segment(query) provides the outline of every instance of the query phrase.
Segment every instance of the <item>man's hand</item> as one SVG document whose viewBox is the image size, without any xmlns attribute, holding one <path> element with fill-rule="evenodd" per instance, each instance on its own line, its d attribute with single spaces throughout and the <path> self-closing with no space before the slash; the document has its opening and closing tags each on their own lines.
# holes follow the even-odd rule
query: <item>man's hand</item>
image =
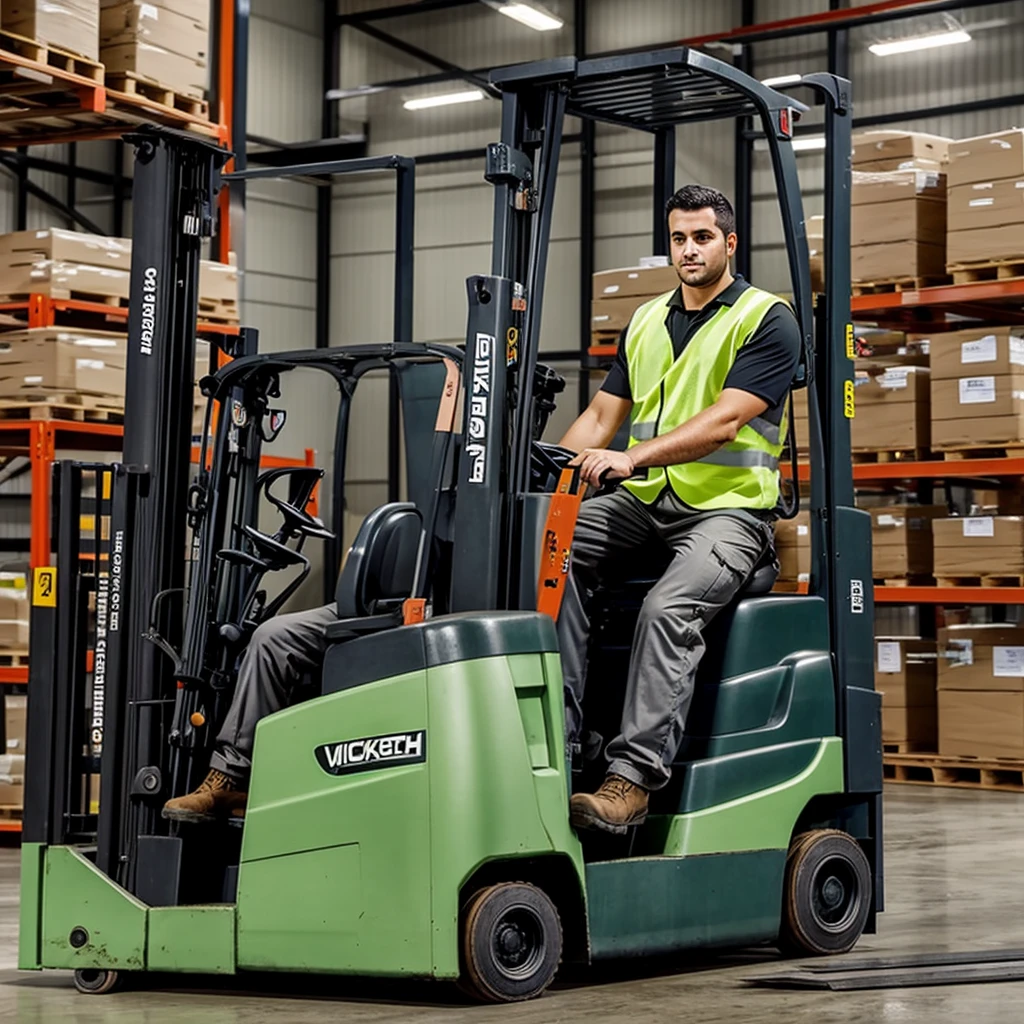
<svg viewBox="0 0 1024 1024">
<path fill-rule="evenodd" d="M 634 462 L 628 453 L 614 450 L 585 448 L 567 465 L 580 468 L 580 478 L 587 484 L 597 489 L 604 481 L 625 479 L 631 476 L 635 470 Z"/>
</svg>

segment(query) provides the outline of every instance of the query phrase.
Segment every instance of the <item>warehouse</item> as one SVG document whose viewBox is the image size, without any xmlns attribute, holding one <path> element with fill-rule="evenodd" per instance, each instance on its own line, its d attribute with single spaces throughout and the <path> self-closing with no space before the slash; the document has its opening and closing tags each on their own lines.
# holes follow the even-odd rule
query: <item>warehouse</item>
<svg viewBox="0 0 1024 1024">
<path fill-rule="evenodd" d="M 633 0 L 7 0 L 0 4 L 0 936 L 0 1017 L 6 1020 L 482 1020 L 618 1020 L 686 1014 L 702 1021 L 1009 1022 L 1024 1018 L 1024 933 L 1014 899 L 1024 802 L 1024 144 L 1024 5 L 1014 0 L 721 0 L 715 4 Z"/>
</svg>

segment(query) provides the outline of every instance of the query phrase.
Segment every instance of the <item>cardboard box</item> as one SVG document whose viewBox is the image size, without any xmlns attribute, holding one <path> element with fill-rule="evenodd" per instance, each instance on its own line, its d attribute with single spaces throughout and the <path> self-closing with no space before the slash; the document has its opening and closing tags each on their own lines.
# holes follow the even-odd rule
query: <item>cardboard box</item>
<svg viewBox="0 0 1024 1024">
<path fill-rule="evenodd" d="M 680 280 L 673 266 L 665 267 L 641 267 L 617 269 L 599 272 L 593 275 L 593 299 L 620 299 L 628 297 L 653 297 L 668 291 L 673 291 L 680 286 Z"/>
<path fill-rule="evenodd" d="M 0 235 L 0 265 L 21 265 L 47 260 L 83 263 L 98 267 L 130 270 L 131 256 L 130 239 L 107 237 L 55 228 L 47 228 L 38 230 L 15 232 Z"/>
<path fill-rule="evenodd" d="M 1024 516 L 985 516 L 934 519 L 932 523 L 934 571 L 935 576 L 981 576 L 1024 575 Z"/>
<path fill-rule="evenodd" d="M 1024 373 L 1024 325 L 1013 327 L 988 327 L 949 332 L 939 332 L 930 336 L 928 345 L 932 383 L 969 375 L 989 375 L 1000 376 L 1014 373 L 1017 367 Z"/>
<path fill-rule="evenodd" d="M 206 62 L 172 52 L 139 40 L 138 42 L 104 46 L 99 54 L 108 72 L 130 72 L 152 80 L 181 94 L 199 99 L 205 96 L 209 79 Z"/>
<path fill-rule="evenodd" d="M 1014 128 L 1008 130 L 951 142 L 949 146 L 949 160 L 947 183 L 950 188 L 970 183 L 1024 177 L 1024 129 Z"/>
<path fill-rule="evenodd" d="M 872 567 L 874 579 L 886 579 L 912 575 L 931 575 L 933 568 L 932 519 L 948 517 L 946 506 L 917 506 L 895 505 L 874 507 L 869 510 L 872 518 Z"/>
<path fill-rule="evenodd" d="M 796 437 L 796 446 L 799 453 L 804 454 L 809 453 L 809 418 L 807 389 L 799 389 L 791 392 L 790 418 Z"/>
<path fill-rule="evenodd" d="M 937 745 L 937 707 L 899 706 L 889 707 L 882 705 L 882 741 L 889 743 L 910 743 L 933 750 Z"/>
<path fill-rule="evenodd" d="M 939 725 L 939 754 L 947 756 L 955 756 L 1024 758 L 1024 693 L 1000 691 L 971 691 L 941 690 L 938 695 Z"/>
<path fill-rule="evenodd" d="M 858 170 L 864 170 L 866 165 L 871 165 L 872 170 L 879 163 L 894 164 L 893 170 L 903 167 L 922 167 L 926 169 L 937 169 L 945 163 L 953 140 L 923 133 L 898 130 L 878 130 L 855 133 L 852 138 L 852 164 Z M 877 169 L 887 170 L 891 168 L 885 167 Z"/>
<path fill-rule="evenodd" d="M 1003 691 L 1024 691 L 1024 626 L 1002 623 L 988 623 L 946 626 L 938 631 L 938 664 L 937 685 L 939 689 Z"/>
<path fill-rule="evenodd" d="M 100 39 L 102 47 L 143 42 L 198 61 L 206 61 L 209 57 L 209 34 L 206 24 L 197 21 L 168 6 L 129 2 L 103 8 L 100 15 Z"/>
<path fill-rule="evenodd" d="M 210 0 L 164 0 L 160 3 L 153 5 L 147 0 L 100 0 L 100 6 L 102 11 L 115 8 L 138 7 L 156 7 L 159 13 L 171 6 L 177 14 L 197 23 L 205 29 L 209 27 L 211 4 Z"/>
<path fill-rule="evenodd" d="M 4 694 L 3 705 L 5 724 L 6 753 L 25 755 L 25 747 L 27 706 L 27 697 L 23 695 Z"/>
<path fill-rule="evenodd" d="M 98 60 L 99 40 L 99 0 L 4 0 L 0 9 L 0 22 L 4 31 L 12 32 L 40 42 L 74 52 L 94 61 Z"/>
<path fill-rule="evenodd" d="M 981 447 L 998 447 L 1024 444 L 1024 413 L 972 418 L 968 416 L 958 419 L 933 421 L 931 425 L 931 444 L 934 449 Z"/>
<path fill-rule="evenodd" d="M 874 244 L 855 245 L 851 249 L 851 280 L 865 282 L 939 275 L 946 273 L 946 245 L 939 245 L 908 239 L 902 241 Z"/>
<path fill-rule="evenodd" d="M 1019 221 L 996 227 L 954 231 L 947 234 L 947 266 L 952 267 L 967 263 L 978 262 L 986 262 L 1024 258 L 1024 227 Z"/>
<path fill-rule="evenodd" d="M 882 696 L 883 710 L 889 707 L 934 707 L 936 702 L 937 644 L 935 640 L 926 640 L 914 637 L 892 637 L 878 636 L 875 642 L 875 688 Z"/>
<path fill-rule="evenodd" d="M 824 288 L 824 248 L 825 244 L 824 231 L 824 216 L 816 215 L 806 219 L 805 224 L 809 253 L 812 292 L 822 292 Z"/>
<path fill-rule="evenodd" d="M 127 351 L 127 335 L 108 332 L 84 332 L 55 328 L 37 328 L 24 331 L 10 332 L 0 335 L 0 396 L 14 398 L 37 392 L 42 388 L 124 398 Z"/>
<path fill-rule="evenodd" d="M 946 420 L 957 420 L 969 417 L 973 419 L 990 417 L 1013 416 L 1024 412 L 1024 366 L 1011 366 L 1011 372 L 997 375 L 981 372 L 932 382 L 931 390 L 932 422 L 937 423 Z"/>
<path fill-rule="evenodd" d="M 231 263 L 227 264 L 203 259 L 200 263 L 199 284 L 199 299 L 205 301 L 237 304 L 239 298 L 238 277 L 237 267 Z"/>
<path fill-rule="evenodd" d="M 855 372 L 855 413 L 851 426 L 851 445 L 856 450 L 894 450 L 930 447 L 931 437 L 929 371 L 925 366 L 890 367 L 875 375 L 861 371 Z"/>
<path fill-rule="evenodd" d="M 947 225 L 950 232 L 965 230 L 1000 227 L 1007 224 L 1024 224 L 1024 177 L 1019 178 L 980 182 L 965 184 L 949 189 L 947 200 Z"/>
<path fill-rule="evenodd" d="M 851 206 L 879 204 L 918 198 L 929 198 L 945 204 L 947 197 L 945 174 L 932 170 L 911 169 L 902 171 L 876 172 L 852 171 Z"/>
<path fill-rule="evenodd" d="M 856 247 L 886 242 L 898 242 L 911 239 L 937 246 L 944 246 L 946 235 L 946 204 L 944 200 L 911 195 L 905 198 L 884 202 L 862 204 L 853 207 L 851 213 L 851 244 Z"/>
<path fill-rule="evenodd" d="M 775 547 L 780 566 L 778 580 L 788 582 L 809 582 L 811 567 L 811 542 L 809 526 L 809 511 L 802 511 L 792 520 L 778 520 L 775 525 Z"/>
<path fill-rule="evenodd" d="M 35 293 L 67 298 L 76 294 L 123 299 L 128 299 L 130 287 L 130 272 L 126 270 L 53 260 L 41 260 L 36 262 L 16 265 L 0 266 L 0 295 L 15 296 Z"/>
<path fill-rule="evenodd" d="M 595 300 L 592 305 L 591 329 L 595 331 L 620 331 L 628 325 L 636 309 L 650 299 L 640 296 Z"/>
</svg>

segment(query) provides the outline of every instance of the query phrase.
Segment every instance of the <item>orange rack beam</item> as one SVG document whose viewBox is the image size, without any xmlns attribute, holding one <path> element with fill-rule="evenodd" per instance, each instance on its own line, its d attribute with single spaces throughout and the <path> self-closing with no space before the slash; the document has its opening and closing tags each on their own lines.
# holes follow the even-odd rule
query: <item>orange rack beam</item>
<svg viewBox="0 0 1024 1024">
<path fill-rule="evenodd" d="M 24 299 L 5 302 L 0 302 L 0 313 L 16 314 L 24 313 L 28 328 L 57 326 L 56 321 L 58 314 L 72 315 L 76 313 L 100 317 L 115 324 L 119 327 L 127 324 L 129 310 L 127 305 L 112 305 L 102 302 L 77 299 L 62 299 L 40 294 L 33 294 Z M 200 321 L 197 325 L 197 334 L 225 334 L 234 335 L 239 333 L 239 325 Z"/>
<path fill-rule="evenodd" d="M 1024 476 L 1024 457 L 996 457 L 992 458 L 973 458 L 954 460 L 915 461 L 880 463 L 859 463 L 853 465 L 853 477 L 855 481 L 903 480 L 916 479 L 948 479 L 970 477 Z M 802 462 L 799 466 L 799 479 L 804 482 L 810 479 L 810 465 Z"/>
<path fill-rule="evenodd" d="M 948 284 L 898 292 L 889 292 L 855 296 L 851 300 L 851 312 L 855 320 L 916 323 L 925 328 L 943 327 L 952 330 L 963 325 L 955 321 L 948 321 L 944 314 L 949 312 L 991 320 L 995 315 L 1005 322 L 1024 322 L 1024 278 L 1008 278 L 962 284 Z M 926 312 L 931 321 L 921 319 Z"/>
</svg>

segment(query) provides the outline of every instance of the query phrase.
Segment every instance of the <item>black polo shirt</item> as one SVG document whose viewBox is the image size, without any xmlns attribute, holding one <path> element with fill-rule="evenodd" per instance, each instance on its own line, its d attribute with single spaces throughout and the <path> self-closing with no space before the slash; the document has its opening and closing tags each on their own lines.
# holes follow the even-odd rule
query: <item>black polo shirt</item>
<svg viewBox="0 0 1024 1024">
<path fill-rule="evenodd" d="M 798 323 L 791 309 L 781 302 L 770 309 L 751 338 L 740 348 L 724 386 L 746 391 L 765 401 L 768 407 L 762 418 L 776 424 L 780 423 L 785 403 L 799 360 L 802 342 Z M 738 275 L 733 283 L 700 310 L 690 311 L 684 307 L 681 285 L 669 300 L 666 324 L 678 359 L 693 336 L 722 306 L 731 306 L 750 285 Z M 622 330 L 616 359 L 600 389 L 617 397 L 632 399 L 625 347 L 627 329 Z"/>
</svg>

